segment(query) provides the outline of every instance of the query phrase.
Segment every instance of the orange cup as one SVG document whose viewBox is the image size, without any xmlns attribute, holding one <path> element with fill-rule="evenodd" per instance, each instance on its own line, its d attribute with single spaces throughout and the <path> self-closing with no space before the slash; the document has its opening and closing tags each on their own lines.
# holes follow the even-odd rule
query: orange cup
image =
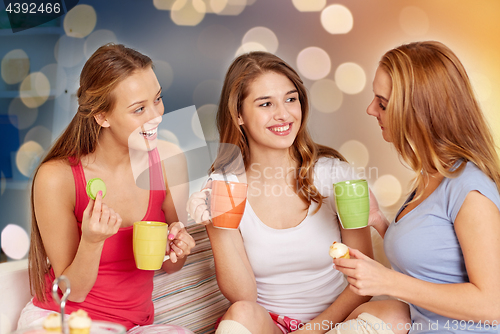
<svg viewBox="0 0 500 334">
<path fill-rule="evenodd" d="M 246 183 L 230 182 L 217 180 L 212 182 L 211 203 L 211 213 L 213 226 L 218 228 L 227 229 L 237 229 L 239 225 L 245 209 L 248 185 Z"/>
</svg>

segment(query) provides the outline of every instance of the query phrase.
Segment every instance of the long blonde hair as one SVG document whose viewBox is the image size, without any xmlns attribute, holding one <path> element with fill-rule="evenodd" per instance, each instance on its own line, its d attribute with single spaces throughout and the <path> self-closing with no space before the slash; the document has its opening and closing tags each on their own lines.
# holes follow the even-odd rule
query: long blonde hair
<svg viewBox="0 0 500 334">
<path fill-rule="evenodd" d="M 471 161 L 495 182 L 500 190 L 500 167 L 493 137 L 475 96 L 465 69 L 455 54 L 442 43 L 434 41 L 412 43 L 400 46 L 387 52 L 380 61 L 380 67 L 388 73 L 392 80 L 392 90 L 387 107 L 387 114 L 389 118 L 389 128 L 392 142 L 402 158 L 415 172 L 414 184 L 412 190 L 416 190 L 415 200 L 421 197 L 429 174 L 438 172 L 445 177 L 451 178 L 459 175 L 464 168 L 467 161 Z M 456 169 L 454 165 L 460 161 L 460 165 Z"/>
<path fill-rule="evenodd" d="M 238 167 L 233 165 L 235 155 L 241 152 L 245 171 L 250 167 L 250 157 L 247 136 L 238 123 L 238 117 L 242 111 L 242 103 L 247 96 L 251 82 L 264 73 L 273 72 L 286 76 L 294 85 L 297 89 L 302 113 L 302 121 L 295 140 L 290 148 L 290 156 L 297 162 L 299 167 L 296 172 L 296 190 L 300 198 L 309 206 L 312 200 L 318 204 L 316 211 L 321 207 L 324 198 L 318 191 L 314 185 L 313 170 L 314 165 L 320 157 L 327 156 L 345 161 L 344 157 L 338 152 L 332 148 L 317 144 L 312 139 L 307 129 L 307 120 L 309 112 L 309 105 L 306 88 L 296 71 L 280 58 L 270 53 L 264 52 L 252 52 L 238 56 L 230 66 L 226 74 L 221 94 L 217 115 L 217 126 L 220 137 L 220 143 L 226 143 L 235 145 L 239 152 L 227 149 L 223 144 L 209 172 L 225 170 L 233 170 Z"/>
<path fill-rule="evenodd" d="M 121 45 L 107 44 L 99 48 L 87 61 L 82 70 L 80 77 L 80 86 L 77 93 L 79 107 L 73 119 L 63 133 L 53 145 L 36 170 L 33 179 L 34 184 L 40 165 L 51 160 L 67 160 L 72 157 L 72 164 L 78 163 L 82 157 L 95 151 L 101 127 L 95 120 L 94 116 L 103 113 L 111 112 L 115 102 L 112 91 L 118 84 L 138 70 L 152 67 L 152 62 L 150 58 L 134 50 Z M 45 301 L 46 286 L 45 276 L 51 269 L 39 230 L 34 208 L 34 186 L 32 186 L 31 193 L 31 239 L 29 255 L 29 269 L 30 291 L 38 300 Z"/>
</svg>

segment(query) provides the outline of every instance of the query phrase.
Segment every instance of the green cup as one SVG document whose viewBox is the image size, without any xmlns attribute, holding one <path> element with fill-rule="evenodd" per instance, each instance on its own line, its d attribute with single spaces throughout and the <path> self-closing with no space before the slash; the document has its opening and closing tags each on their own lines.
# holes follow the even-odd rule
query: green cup
<svg viewBox="0 0 500 334">
<path fill-rule="evenodd" d="M 356 229 L 366 227 L 368 224 L 369 213 L 370 209 L 368 184 L 366 180 L 351 180 L 340 182 L 334 184 L 334 190 L 338 216 L 342 226 L 345 229 Z"/>
</svg>

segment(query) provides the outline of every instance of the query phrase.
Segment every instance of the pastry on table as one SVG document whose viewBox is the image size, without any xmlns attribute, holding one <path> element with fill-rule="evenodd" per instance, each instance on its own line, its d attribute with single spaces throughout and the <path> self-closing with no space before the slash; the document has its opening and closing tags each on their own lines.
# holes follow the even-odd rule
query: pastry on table
<svg viewBox="0 0 500 334">
<path fill-rule="evenodd" d="M 44 328 L 46 332 L 57 333 L 62 333 L 61 324 L 62 326 L 61 315 L 58 313 L 51 313 L 44 319 L 43 324 L 43 328 Z"/>
<path fill-rule="evenodd" d="M 68 323 L 69 324 L 70 334 L 89 334 L 90 332 L 91 325 L 92 321 L 91 319 L 85 311 L 81 309 L 80 309 L 75 312 L 71 312 Z"/>
<path fill-rule="evenodd" d="M 334 259 L 342 258 L 349 259 L 350 259 L 350 256 L 348 247 L 344 244 L 337 242 L 333 242 L 333 243 L 330 247 L 329 251 L 329 255 Z"/>
</svg>

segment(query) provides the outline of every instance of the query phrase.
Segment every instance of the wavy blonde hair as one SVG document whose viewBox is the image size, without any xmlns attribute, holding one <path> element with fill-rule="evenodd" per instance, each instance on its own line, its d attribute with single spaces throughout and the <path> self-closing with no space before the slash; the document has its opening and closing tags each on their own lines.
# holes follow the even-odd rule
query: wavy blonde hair
<svg viewBox="0 0 500 334">
<path fill-rule="evenodd" d="M 387 113 L 389 120 L 389 128 L 392 142 L 402 159 L 416 172 L 412 191 L 416 191 L 414 200 L 421 198 L 428 175 L 437 172 L 445 177 L 452 178 L 458 176 L 465 167 L 467 161 L 471 161 L 495 182 L 500 190 L 500 167 L 493 137 L 474 94 L 470 81 L 463 65 L 452 51 L 440 42 L 432 41 L 425 41 L 403 45 L 389 51 L 381 58 L 380 67 L 388 73 L 392 80 L 392 90 L 387 107 Z M 457 168 L 452 167 L 461 160 Z"/>
<path fill-rule="evenodd" d="M 302 113 L 302 121 L 295 140 L 290 148 L 290 156 L 297 162 L 299 167 L 296 171 L 296 191 L 299 197 L 309 206 L 312 201 L 318 203 L 317 212 L 321 206 L 324 198 L 314 186 L 313 173 L 314 165 L 319 158 L 325 156 L 336 158 L 346 161 L 344 157 L 337 151 L 329 147 L 317 144 L 312 139 L 307 129 L 307 120 L 309 113 L 309 105 L 306 88 L 296 71 L 279 57 L 267 52 L 251 52 L 238 56 L 230 66 L 226 74 L 222 90 L 216 119 L 221 143 L 234 144 L 238 149 L 232 150 L 223 145 L 220 146 L 217 156 L 209 172 L 230 171 L 248 169 L 250 165 L 250 157 L 247 136 L 238 123 L 238 117 L 242 111 L 242 103 L 249 93 L 249 86 L 256 78 L 265 73 L 272 72 L 284 75 L 292 82 L 297 89 Z M 243 160 L 244 166 L 235 166 L 236 156 L 241 153 Z"/>
</svg>

